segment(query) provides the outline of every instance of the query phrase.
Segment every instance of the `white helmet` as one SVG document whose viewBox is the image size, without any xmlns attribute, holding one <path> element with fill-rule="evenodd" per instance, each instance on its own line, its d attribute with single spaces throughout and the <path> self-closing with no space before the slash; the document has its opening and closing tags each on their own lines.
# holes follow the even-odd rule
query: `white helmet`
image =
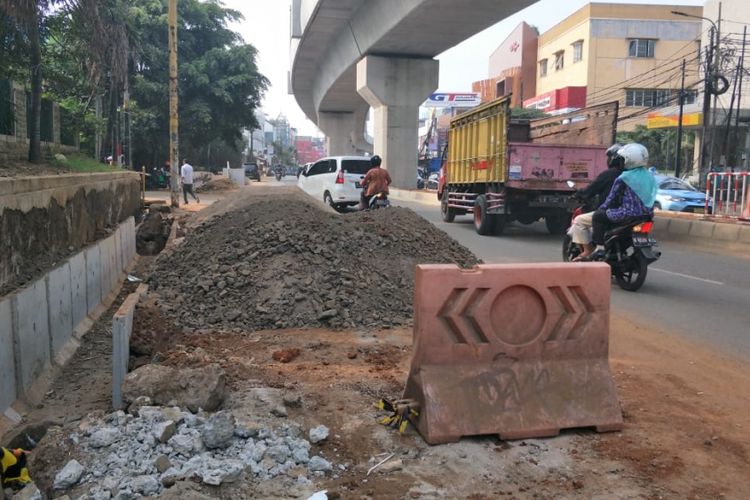
<svg viewBox="0 0 750 500">
<path fill-rule="evenodd" d="M 634 169 L 640 167 L 645 167 L 649 162 L 649 154 L 647 148 L 641 144 L 637 143 L 632 143 L 624 146 L 618 150 L 618 155 L 623 158 L 623 165 L 624 169 Z"/>
</svg>

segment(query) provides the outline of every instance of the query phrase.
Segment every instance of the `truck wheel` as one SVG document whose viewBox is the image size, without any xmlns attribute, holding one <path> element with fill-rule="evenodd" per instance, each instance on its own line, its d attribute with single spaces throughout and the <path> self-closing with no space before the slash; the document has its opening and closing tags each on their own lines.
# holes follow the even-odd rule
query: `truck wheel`
<svg viewBox="0 0 750 500">
<path fill-rule="evenodd" d="M 559 212 L 552 213 L 545 216 L 545 223 L 549 233 L 553 235 L 561 235 L 565 234 L 570 223 L 570 217 L 568 213 L 563 211 L 557 211 Z"/>
<path fill-rule="evenodd" d="M 501 236 L 504 232 L 505 227 L 506 223 L 505 215 L 502 214 L 492 215 L 493 223 L 493 234 L 497 236 Z"/>
<path fill-rule="evenodd" d="M 448 191 L 444 189 L 443 195 L 441 201 L 441 210 L 442 220 L 447 223 L 451 223 L 454 221 L 456 214 L 456 210 L 448 206 Z"/>
<path fill-rule="evenodd" d="M 474 208 L 474 222 L 477 233 L 481 235 L 488 235 L 493 229 L 494 221 L 495 217 L 487 213 L 487 201 L 485 195 L 478 195 L 475 201 Z"/>
</svg>

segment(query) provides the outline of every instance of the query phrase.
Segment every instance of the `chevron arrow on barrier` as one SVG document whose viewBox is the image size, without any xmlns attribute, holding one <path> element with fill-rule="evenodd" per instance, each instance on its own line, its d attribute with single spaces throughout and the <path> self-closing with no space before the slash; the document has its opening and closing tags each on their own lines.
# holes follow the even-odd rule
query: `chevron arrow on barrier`
<svg viewBox="0 0 750 500">
<path fill-rule="evenodd" d="M 489 289 L 485 288 L 455 288 L 443 304 L 438 316 L 450 333 L 453 341 L 458 344 L 486 344 L 491 343 L 475 316 Z"/>
<path fill-rule="evenodd" d="M 562 342 L 579 340 L 584 334 L 590 322 L 594 308 L 584 291 L 581 287 L 561 287 L 555 286 L 548 288 L 552 296 L 556 299 L 563 309 L 563 313 L 558 320 L 552 329 L 548 338 L 547 342 Z"/>
</svg>

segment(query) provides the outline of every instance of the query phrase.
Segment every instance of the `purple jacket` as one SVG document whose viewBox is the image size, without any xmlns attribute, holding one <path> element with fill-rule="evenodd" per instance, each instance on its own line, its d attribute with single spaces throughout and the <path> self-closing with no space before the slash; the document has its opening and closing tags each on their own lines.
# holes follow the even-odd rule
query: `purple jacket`
<svg viewBox="0 0 750 500">
<path fill-rule="evenodd" d="M 653 216 L 653 208 L 645 206 L 636 193 L 619 178 L 615 182 L 606 200 L 598 209 L 605 210 L 609 220 L 613 222 L 619 222 L 631 218 L 638 217 Z"/>
</svg>

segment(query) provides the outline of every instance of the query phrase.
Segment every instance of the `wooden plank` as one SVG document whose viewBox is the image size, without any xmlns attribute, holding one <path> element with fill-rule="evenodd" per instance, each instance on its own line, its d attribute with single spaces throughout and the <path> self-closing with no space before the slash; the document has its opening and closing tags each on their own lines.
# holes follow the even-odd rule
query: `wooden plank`
<svg viewBox="0 0 750 500">
<path fill-rule="evenodd" d="M 532 143 L 539 144 L 589 145 L 610 145 L 614 143 L 616 138 L 616 131 L 619 103 L 615 101 L 552 117 L 537 119 L 530 122 L 530 138 Z"/>
</svg>

